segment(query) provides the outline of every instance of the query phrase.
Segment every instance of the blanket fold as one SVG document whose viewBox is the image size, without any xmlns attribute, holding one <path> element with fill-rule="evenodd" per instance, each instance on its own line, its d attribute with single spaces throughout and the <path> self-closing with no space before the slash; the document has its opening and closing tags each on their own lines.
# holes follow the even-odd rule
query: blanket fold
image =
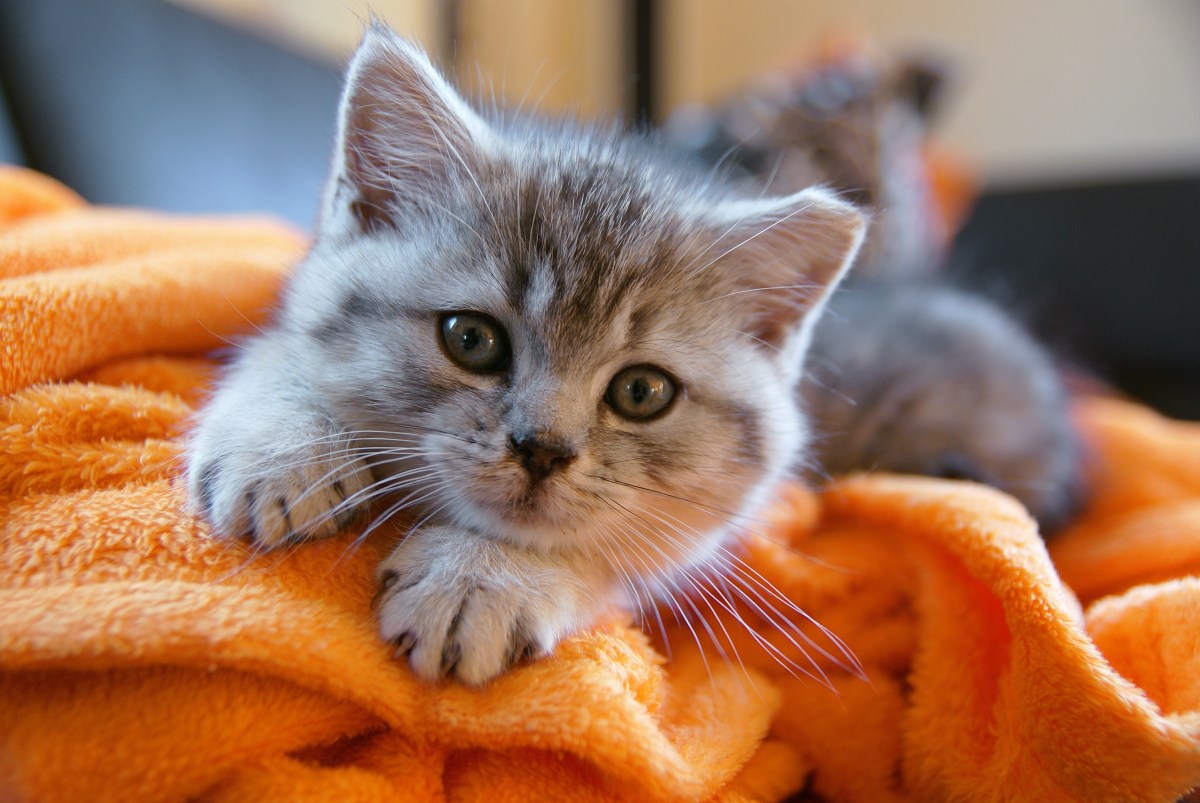
<svg viewBox="0 0 1200 803">
<path fill-rule="evenodd" d="M 182 437 L 219 366 L 205 355 L 261 325 L 304 238 L 271 221 L 187 218 L 90 207 L 68 190 L 27 170 L 0 169 L 0 631 L 0 800 L 772 800 L 795 796 L 834 800 L 992 800 L 1173 801 L 1200 785 L 1200 425 L 1171 421 L 1130 403 L 1088 398 L 1076 410 L 1091 451 L 1091 503 L 1079 520 L 1046 547 L 1024 509 L 1003 494 L 971 484 L 890 476 L 848 477 L 821 495 L 791 486 L 738 553 L 744 605 L 706 608 L 705 622 L 650 617 L 649 636 L 618 615 L 480 690 L 419 682 L 377 637 L 371 612 L 374 565 L 400 534 L 397 528 L 355 544 L 354 533 L 265 556 L 217 538 L 187 512 L 179 475 Z M 854 652 L 858 667 L 840 659 L 839 642 Z M 814 676 L 786 671 L 786 660 Z"/>
</svg>

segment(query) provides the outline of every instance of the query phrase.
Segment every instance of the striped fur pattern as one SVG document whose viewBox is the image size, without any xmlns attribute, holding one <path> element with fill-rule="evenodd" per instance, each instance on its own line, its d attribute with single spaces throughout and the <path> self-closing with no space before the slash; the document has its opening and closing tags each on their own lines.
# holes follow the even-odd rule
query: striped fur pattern
<svg viewBox="0 0 1200 803">
<path fill-rule="evenodd" d="M 370 509 L 368 533 L 399 514 L 414 524 L 380 568 L 379 629 L 421 676 L 481 684 L 517 662 L 543 654 L 615 602 L 646 611 L 665 596 L 684 613 L 681 597 L 701 577 L 734 562 L 727 541 L 753 517 L 803 449 L 808 434 L 795 397 L 805 349 L 826 296 L 848 267 L 864 235 L 864 219 L 854 208 L 817 189 L 777 198 L 738 195 L 713 174 L 694 171 L 645 143 L 608 130 L 482 117 L 461 99 L 418 50 L 383 27 L 373 26 L 351 65 L 342 106 L 339 140 L 314 245 L 291 282 L 273 325 L 248 342 L 198 422 L 189 455 L 188 482 L 194 505 L 222 535 L 248 534 L 264 550 L 333 534 Z M 481 371 L 463 368 L 441 332 L 461 321 L 487 321 L 506 357 Z M 674 391 L 668 405 L 651 416 L 630 418 L 613 399 L 622 371 L 646 368 Z M 629 391 L 639 403 L 651 387 L 644 383 Z M 478 326 L 459 345 L 476 349 Z"/>
</svg>

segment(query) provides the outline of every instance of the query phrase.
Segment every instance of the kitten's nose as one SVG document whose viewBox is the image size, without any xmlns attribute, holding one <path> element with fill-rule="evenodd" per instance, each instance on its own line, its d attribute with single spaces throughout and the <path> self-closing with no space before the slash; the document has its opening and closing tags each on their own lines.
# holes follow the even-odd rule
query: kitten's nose
<svg viewBox="0 0 1200 803">
<path fill-rule="evenodd" d="M 510 448 L 520 461 L 535 483 L 544 479 L 554 472 L 564 468 L 576 458 L 576 452 L 565 443 L 543 435 L 528 433 L 519 435 L 510 435 Z"/>
</svg>

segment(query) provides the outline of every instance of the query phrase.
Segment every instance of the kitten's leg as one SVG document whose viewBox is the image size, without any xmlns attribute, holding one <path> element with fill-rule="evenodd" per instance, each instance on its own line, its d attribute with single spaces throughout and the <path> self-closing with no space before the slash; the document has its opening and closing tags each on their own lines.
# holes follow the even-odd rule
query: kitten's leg
<svg viewBox="0 0 1200 803">
<path fill-rule="evenodd" d="M 448 675 L 473 686 L 484 683 L 520 661 L 548 654 L 561 638 L 591 623 L 602 609 L 611 583 L 592 558 L 565 552 L 539 553 L 452 526 L 432 526 L 409 535 L 380 566 L 379 626 L 383 638 L 398 645 L 397 655 L 406 654 L 414 672 L 429 681 Z"/>
<path fill-rule="evenodd" d="M 371 481 L 370 470 L 349 435 L 322 408 L 317 396 L 306 387 L 296 357 L 286 358 L 287 348 L 269 335 L 251 342 L 233 371 L 202 412 L 188 448 L 187 485 L 192 506 L 222 535 L 250 534 L 256 543 L 268 549 L 298 539 L 330 536 L 349 523 L 360 504 L 354 504 Z"/>
</svg>

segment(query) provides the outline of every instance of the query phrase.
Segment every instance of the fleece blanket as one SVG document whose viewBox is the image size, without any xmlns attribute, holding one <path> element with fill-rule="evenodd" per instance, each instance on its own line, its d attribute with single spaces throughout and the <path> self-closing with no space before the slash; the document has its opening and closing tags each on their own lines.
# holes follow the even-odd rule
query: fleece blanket
<svg viewBox="0 0 1200 803">
<path fill-rule="evenodd" d="M 186 512 L 179 476 L 182 435 L 217 366 L 204 356 L 261 323 L 304 238 L 270 221 L 196 219 L 91 207 L 49 179 L 10 168 L 0 173 L 0 728 L 0 799 L 18 801 L 559 800 L 1174 801 L 1200 784 L 1200 425 L 1171 421 L 1130 403 L 1096 399 L 1080 403 L 1077 419 L 1088 440 L 1092 501 L 1080 520 L 1046 547 L 1023 509 L 1002 494 L 971 484 L 889 476 L 849 477 L 821 495 L 791 487 L 738 552 L 745 575 L 770 584 L 855 651 L 860 667 L 822 656 L 823 633 L 781 601 L 776 611 L 711 609 L 703 622 L 664 618 L 653 639 L 619 615 L 481 689 L 418 682 L 376 636 L 371 611 L 373 566 L 398 534 L 380 534 L 354 549 L 353 534 L 258 557 L 239 542 L 219 541 Z M 797 622 L 812 643 L 771 624 L 783 614 Z M 813 677 L 791 676 L 779 655 L 811 669 Z"/>
</svg>

